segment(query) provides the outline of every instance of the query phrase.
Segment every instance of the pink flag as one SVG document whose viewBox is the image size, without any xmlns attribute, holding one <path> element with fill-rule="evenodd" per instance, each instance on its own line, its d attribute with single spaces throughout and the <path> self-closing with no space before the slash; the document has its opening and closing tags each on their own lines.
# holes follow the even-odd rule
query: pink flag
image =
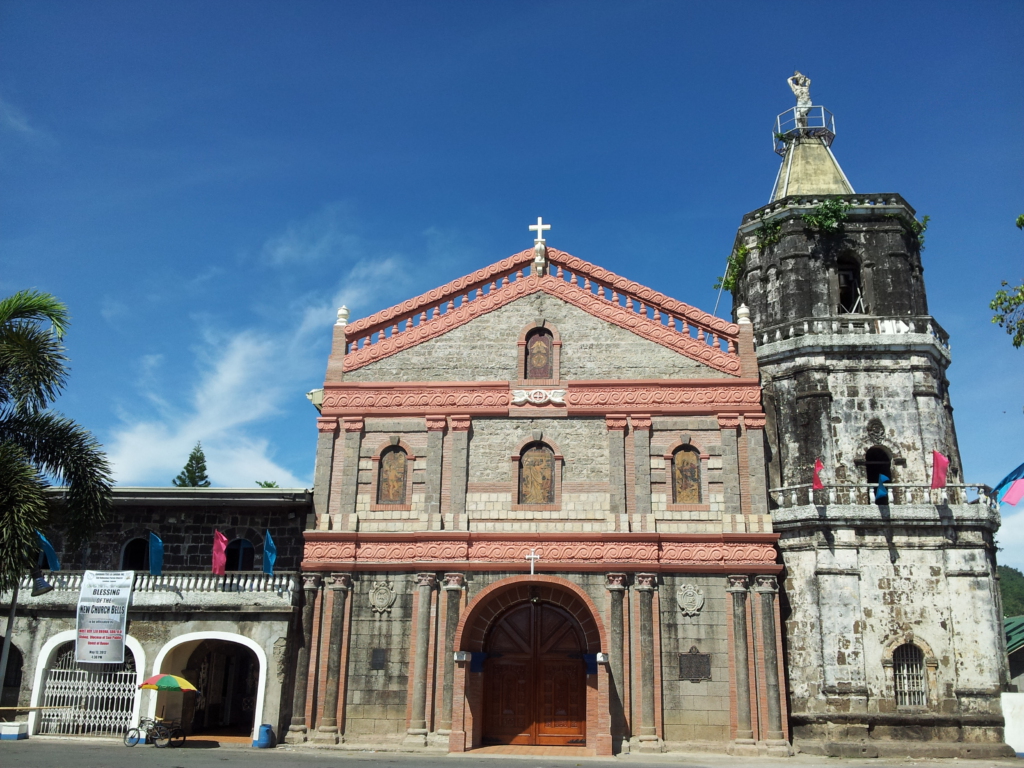
<svg viewBox="0 0 1024 768">
<path fill-rule="evenodd" d="M 949 463 L 949 459 L 938 451 L 933 451 L 933 468 L 931 486 L 932 489 L 946 488 L 947 478 L 947 472 Z"/>
<path fill-rule="evenodd" d="M 219 531 L 215 531 L 214 536 L 212 560 L 212 570 L 215 575 L 225 575 L 226 557 L 226 549 L 228 542 L 227 538 Z"/>
<path fill-rule="evenodd" d="M 820 473 L 824 466 L 823 461 L 819 458 L 815 460 L 814 469 L 812 487 L 813 490 L 819 490 L 825 487 L 820 477 Z"/>
<path fill-rule="evenodd" d="M 1024 479 L 1018 479 L 1013 482 L 1003 497 L 1002 502 L 1012 505 L 1016 505 L 1024 495 Z"/>
</svg>

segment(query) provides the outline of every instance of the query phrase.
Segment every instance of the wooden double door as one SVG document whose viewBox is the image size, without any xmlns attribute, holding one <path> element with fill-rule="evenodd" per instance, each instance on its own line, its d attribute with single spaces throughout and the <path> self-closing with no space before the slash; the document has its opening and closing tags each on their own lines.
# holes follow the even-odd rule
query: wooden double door
<svg viewBox="0 0 1024 768">
<path fill-rule="evenodd" d="M 484 744 L 561 745 L 584 746 L 586 738 L 586 687 L 583 634 L 578 622 L 567 612 L 551 604 L 530 602 L 510 609 L 492 626 L 485 649 L 488 655 L 484 665 Z"/>
</svg>

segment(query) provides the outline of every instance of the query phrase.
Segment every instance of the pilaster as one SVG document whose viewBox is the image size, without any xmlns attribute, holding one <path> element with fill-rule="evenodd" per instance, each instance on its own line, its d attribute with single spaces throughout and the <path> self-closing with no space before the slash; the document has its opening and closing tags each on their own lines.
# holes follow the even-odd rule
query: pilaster
<svg viewBox="0 0 1024 768">
<path fill-rule="evenodd" d="M 450 490 L 452 526 L 455 530 L 468 530 L 468 520 L 466 514 L 466 508 L 468 473 L 468 447 L 471 424 L 471 417 L 467 415 L 457 415 L 450 418 L 452 452 L 451 461 Z"/>
<path fill-rule="evenodd" d="M 626 429 L 628 424 L 626 415 L 607 415 L 606 421 L 609 449 L 609 459 L 610 503 L 609 512 L 612 518 L 613 530 L 622 531 L 629 531 L 630 527 L 627 512 L 626 499 L 625 446 L 624 442 Z"/>
<path fill-rule="evenodd" d="M 342 421 L 344 433 L 343 461 L 339 510 L 342 530 L 358 530 L 358 521 L 356 511 L 356 502 L 358 490 L 359 465 L 360 451 L 364 422 L 362 417 L 343 417 Z"/>
<path fill-rule="evenodd" d="M 305 714 L 309 671 L 314 619 L 314 610 L 318 591 L 321 587 L 322 579 L 319 574 L 303 574 L 303 603 L 300 622 L 301 634 L 294 672 L 294 683 L 291 721 L 285 739 L 286 743 L 296 744 L 306 742 L 307 730 Z"/>
<path fill-rule="evenodd" d="M 351 585 L 351 575 L 334 573 L 329 577 L 328 586 L 333 595 L 330 632 L 327 653 L 327 677 L 325 686 L 323 715 L 313 741 L 322 744 L 337 744 L 341 738 L 338 726 L 339 694 L 341 679 L 342 639 L 344 623 L 346 598 Z"/>
<path fill-rule="evenodd" d="M 639 594 L 640 608 L 641 683 L 641 720 L 638 741 L 639 752 L 662 753 L 663 745 L 657 731 L 655 715 L 655 666 L 658 662 L 655 657 L 654 648 L 654 631 L 653 598 L 657 585 L 657 573 L 638 573 L 635 577 L 635 588 Z"/>
<path fill-rule="evenodd" d="M 417 578 L 416 638 L 412 690 L 412 709 L 410 721 L 404 741 L 405 745 L 423 747 L 427 746 L 426 701 L 426 685 L 430 631 L 430 618 L 433 587 L 437 585 L 434 573 L 418 573 Z"/>
<path fill-rule="evenodd" d="M 337 417 L 318 417 L 317 422 L 318 435 L 315 462 L 313 496 L 313 508 L 307 517 L 306 530 L 316 530 L 319 520 L 328 515 L 328 504 L 331 482 L 331 476 L 335 445 L 339 425 Z"/>
<path fill-rule="evenodd" d="M 635 462 L 634 470 L 635 480 L 635 505 L 636 517 L 641 523 L 643 531 L 654 532 L 656 528 L 651 502 L 651 472 L 650 441 L 651 419 L 650 415 L 632 415 L 630 419 L 633 431 Z"/>
</svg>

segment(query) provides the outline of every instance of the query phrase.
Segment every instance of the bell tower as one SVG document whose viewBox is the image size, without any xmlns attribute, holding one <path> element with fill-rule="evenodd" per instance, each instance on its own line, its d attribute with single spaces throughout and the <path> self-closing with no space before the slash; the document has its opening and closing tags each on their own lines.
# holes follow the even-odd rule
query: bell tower
<svg viewBox="0 0 1024 768">
<path fill-rule="evenodd" d="M 954 756 L 1009 754 L 1003 738 L 999 693 L 1007 679 L 993 540 L 1000 516 L 980 485 L 964 485 L 946 375 L 951 360 L 948 335 L 928 312 L 921 257 L 926 223 L 898 193 L 856 194 L 832 151 L 836 124 L 830 111 L 810 101 L 810 79 L 798 72 L 788 80 L 798 104 L 777 117 L 773 132 L 775 150 L 783 158 L 768 204 L 742 217 L 726 277 L 737 320 L 748 315 L 753 326 L 766 415 L 766 460 L 773 521 L 786 570 L 784 604 L 793 736 L 804 751 L 828 755 L 946 754 Z M 934 451 L 949 459 L 947 485 L 932 489 Z M 820 487 L 814 488 L 815 463 L 821 460 Z M 923 740 L 909 744 L 912 727 Z"/>
</svg>

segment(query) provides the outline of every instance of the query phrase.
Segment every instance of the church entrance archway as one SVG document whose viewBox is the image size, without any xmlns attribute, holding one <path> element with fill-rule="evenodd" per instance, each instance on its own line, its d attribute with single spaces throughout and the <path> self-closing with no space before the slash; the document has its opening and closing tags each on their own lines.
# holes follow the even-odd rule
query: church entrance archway
<svg viewBox="0 0 1024 768">
<path fill-rule="evenodd" d="M 582 628 L 572 615 L 562 608 L 536 600 L 507 610 L 491 627 L 485 647 L 484 688 L 488 693 L 485 700 L 483 745 L 500 744 L 559 746 L 583 746 L 586 742 L 586 681 L 583 654 L 584 644 Z"/>
</svg>

